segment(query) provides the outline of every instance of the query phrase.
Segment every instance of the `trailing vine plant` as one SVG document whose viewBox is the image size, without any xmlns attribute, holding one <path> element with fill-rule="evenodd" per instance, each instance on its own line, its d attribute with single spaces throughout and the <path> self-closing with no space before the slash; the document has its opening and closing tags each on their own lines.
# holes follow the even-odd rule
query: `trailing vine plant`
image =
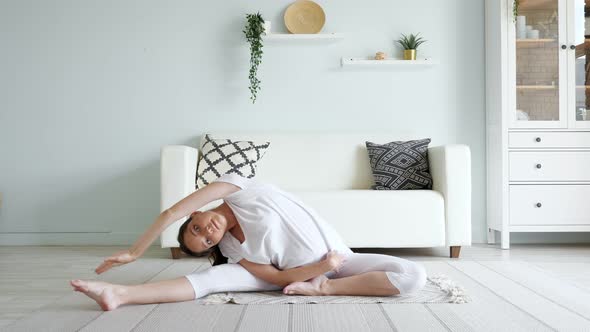
<svg viewBox="0 0 590 332">
<path fill-rule="evenodd" d="M 250 63 L 249 78 L 250 84 L 249 89 L 251 93 L 251 99 L 253 104 L 255 103 L 258 91 L 260 91 L 260 81 L 257 76 L 258 67 L 262 61 L 263 47 L 262 38 L 261 36 L 264 31 L 264 20 L 259 12 L 255 14 L 247 14 L 246 16 L 247 22 L 244 31 L 243 31 L 250 46 Z"/>
<path fill-rule="evenodd" d="M 518 13 L 520 0 L 513 0 L 513 19 L 516 24 Z"/>
</svg>

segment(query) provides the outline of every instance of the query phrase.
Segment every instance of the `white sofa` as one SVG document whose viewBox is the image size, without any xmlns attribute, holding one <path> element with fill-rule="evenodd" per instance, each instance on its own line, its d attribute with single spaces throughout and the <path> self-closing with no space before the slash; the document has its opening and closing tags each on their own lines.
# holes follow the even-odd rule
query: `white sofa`
<svg viewBox="0 0 590 332">
<path fill-rule="evenodd" d="M 209 134 L 214 138 L 227 138 L 237 140 L 266 140 L 271 142 L 269 150 L 258 164 L 256 179 L 270 182 L 296 195 L 313 208 L 338 231 L 350 248 L 450 247 L 450 257 L 458 257 L 461 246 L 471 245 L 471 165 L 469 148 L 464 145 L 432 146 L 437 142 L 432 142 L 428 151 L 430 171 L 433 178 L 433 190 L 412 190 L 396 191 L 370 190 L 373 180 L 365 144 L 366 140 L 381 144 L 397 140 L 417 139 L 422 137 L 398 137 L 394 135 L 374 134 L 236 133 L 221 132 Z M 199 150 L 189 146 L 172 145 L 161 148 L 161 211 L 165 210 L 194 191 L 196 168 L 199 156 Z M 161 247 L 171 249 L 173 258 L 181 257 L 177 239 L 178 229 L 186 217 L 177 221 L 161 234 Z M 200 209 L 205 210 L 222 204 L 220 199 Z"/>
</svg>

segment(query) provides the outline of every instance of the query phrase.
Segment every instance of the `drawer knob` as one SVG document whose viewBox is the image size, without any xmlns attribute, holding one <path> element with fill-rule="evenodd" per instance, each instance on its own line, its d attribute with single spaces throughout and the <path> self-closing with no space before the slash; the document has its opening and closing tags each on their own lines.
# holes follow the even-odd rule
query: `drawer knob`
<svg viewBox="0 0 590 332">
<path fill-rule="evenodd" d="M 540 137 L 536 137 L 535 141 L 537 142 L 541 142 L 541 138 Z"/>
<path fill-rule="evenodd" d="M 540 164 L 536 164 L 536 168 L 539 169 L 543 168 L 542 167 L 542 165 Z"/>
<path fill-rule="evenodd" d="M 539 202 L 540 203 L 536 203 L 536 207 L 540 208 L 541 206 L 542 208 L 542 204 Z"/>
</svg>

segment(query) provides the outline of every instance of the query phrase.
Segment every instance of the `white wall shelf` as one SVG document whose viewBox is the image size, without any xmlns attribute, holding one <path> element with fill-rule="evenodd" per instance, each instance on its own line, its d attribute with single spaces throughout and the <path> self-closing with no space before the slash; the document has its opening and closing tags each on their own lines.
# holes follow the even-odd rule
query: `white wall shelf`
<svg viewBox="0 0 590 332">
<path fill-rule="evenodd" d="M 404 60 L 400 59 L 392 59 L 378 60 L 363 58 L 353 58 L 343 57 L 341 60 L 341 65 L 344 67 L 352 66 L 367 67 L 388 67 L 411 66 L 429 66 L 434 65 L 439 63 L 438 61 L 431 59 Z"/>
<path fill-rule="evenodd" d="M 333 33 L 311 34 L 301 34 L 279 33 L 270 33 L 262 36 L 264 42 L 280 42 L 303 41 L 323 41 L 327 42 L 332 41 L 337 41 L 343 39 L 344 35 L 340 33 Z"/>
</svg>

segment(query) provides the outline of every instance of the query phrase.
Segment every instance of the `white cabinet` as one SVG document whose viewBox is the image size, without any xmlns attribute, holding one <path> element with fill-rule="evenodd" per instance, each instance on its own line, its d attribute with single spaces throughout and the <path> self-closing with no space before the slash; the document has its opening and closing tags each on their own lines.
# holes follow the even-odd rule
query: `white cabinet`
<svg viewBox="0 0 590 332">
<path fill-rule="evenodd" d="M 590 182 L 590 151 L 509 151 L 509 158 L 510 170 L 509 179 L 511 183 L 517 185 L 521 182 L 537 182 L 541 183 L 550 182 L 576 182 L 585 181 Z"/>
<path fill-rule="evenodd" d="M 510 209 L 511 226 L 527 225 L 534 226 L 561 225 L 559 226 L 575 225 L 587 225 L 590 212 L 590 206 L 587 202 L 587 198 L 590 194 L 590 186 L 584 185 L 516 185 L 510 187 L 511 202 Z"/>
<path fill-rule="evenodd" d="M 526 148 L 530 149 L 543 148 L 584 148 L 590 146 L 590 132 L 534 132 L 512 131 L 508 133 L 509 141 L 509 148 Z"/>
<path fill-rule="evenodd" d="M 520 0 L 519 17 L 513 17 L 513 0 L 486 0 L 486 65 L 487 197 L 488 242 L 494 244 L 496 232 L 501 232 L 501 247 L 508 250 L 511 232 L 590 232 L 590 205 L 583 203 L 590 199 L 590 5 L 584 0 Z"/>
</svg>

